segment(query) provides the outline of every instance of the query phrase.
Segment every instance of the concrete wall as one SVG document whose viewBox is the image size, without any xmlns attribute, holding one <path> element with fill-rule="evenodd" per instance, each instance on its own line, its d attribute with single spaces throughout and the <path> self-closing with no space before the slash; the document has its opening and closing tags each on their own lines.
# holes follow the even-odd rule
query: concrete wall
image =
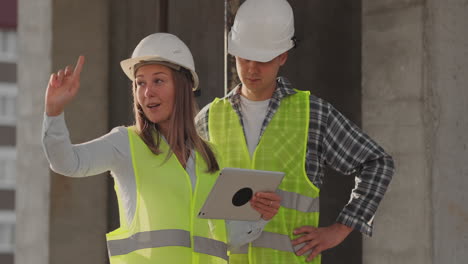
<svg viewBox="0 0 468 264">
<path fill-rule="evenodd" d="M 388 192 L 375 219 L 375 230 L 373 238 L 364 240 L 364 263 L 431 263 L 431 244 L 430 189 L 431 183 L 426 152 L 423 116 L 424 112 L 422 70 L 424 52 L 423 47 L 423 5 L 415 1 L 363 1 L 363 126 L 369 134 L 377 139 L 394 158 L 397 170 Z"/>
<path fill-rule="evenodd" d="M 449 264 L 464 263 L 468 258 L 468 168 L 467 164 L 468 156 L 468 106 L 467 102 L 468 96 L 468 4 L 467 0 L 455 0 L 443 1 L 428 0 L 426 4 L 424 15 L 426 58 L 424 79 L 425 83 L 424 92 L 426 133 L 429 139 L 426 143 L 432 178 L 432 210 L 431 215 L 433 219 L 432 233 L 433 241 L 433 263 L 445 263 Z"/>
<path fill-rule="evenodd" d="M 82 74 L 81 89 L 77 97 L 66 110 L 66 118 L 71 134 L 72 142 L 77 143 L 94 138 L 107 132 L 107 110 L 108 4 L 107 0 L 95 1 L 72 1 L 27 0 L 19 2 L 19 39 L 18 85 L 19 87 L 17 144 L 18 148 L 17 179 L 17 200 L 16 263 L 32 263 L 36 264 L 55 263 L 104 263 L 107 256 L 104 239 L 107 223 L 107 193 L 106 176 L 101 176 L 84 179 L 72 179 L 57 175 L 50 171 L 41 146 L 41 130 L 45 89 L 51 72 L 70 64 L 74 64 L 78 55 L 83 54 L 87 56 L 87 61 Z M 101 241 L 95 244 L 88 241 Z"/>
<path fill-rule="evenodd" d="M 214 97 L 220 97 L 224 96 L 224 1 L 196 0 L 189 1 L 183 0 L 170 0 L 168 7 L 168 32 L 172 33 L 180 37 L 188 46 L 193 54 L 196 70 L 200 80 L 201 96 L 196 99 L 201 108 L 213 100 Z"/>
<path fill-rule="evenodd" d="M 363 127 L 383 144 L 395 158 L 397 169 L 396 176 L 375 220 L 375 237 L 364 240 L 364 263 L 463 263 L 468 257 L 466 250 L 468 246 L 467 229 L 468 218 L 466 189 L 468 185 L 466 163 L 468 156 L 466 148 L 468 123 L 466 115 L 467 107 L 465 102 L 467 97 L 468 37 L 466 33 L 468 7 L 465 1 L 363 1 Z"/>
</svg>

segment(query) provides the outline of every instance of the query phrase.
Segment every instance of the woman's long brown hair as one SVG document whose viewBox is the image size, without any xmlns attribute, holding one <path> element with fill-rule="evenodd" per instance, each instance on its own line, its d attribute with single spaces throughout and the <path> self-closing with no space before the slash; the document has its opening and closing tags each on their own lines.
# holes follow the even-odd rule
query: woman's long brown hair
<svg viewBox="0 0 468 264">
<path fill-rule="evenodd" d="M 167 155 L 167 159 L 173 154 L 174 150 L 180 152 L 186 161 L 190 153 L 191 149 L 195 149 L 205 161 L 207 168 L 207 172 L 213 173 L 220 169 L 213 151 L 210 147 L 197 133 L 194 122 L 194 117 L 198 110 L 192 90 L 193 84 L 191 73 L 182 67 L 179 71 L 169 68 L 172 72 L 175 90 L 175 99 L 173 111 L 168 134 L 166 139 L 171 148 Z M 134 81 L 133 88 L 134 112 L 135 116 L 136 128 L 138 134 L 154 154 L 161 155 L 160 145 L 161 141 L 161 133 L 158 128 L 158 125 L 147 119 L 143 111 L 136 98 L 136 84 Z"/>
</svg>

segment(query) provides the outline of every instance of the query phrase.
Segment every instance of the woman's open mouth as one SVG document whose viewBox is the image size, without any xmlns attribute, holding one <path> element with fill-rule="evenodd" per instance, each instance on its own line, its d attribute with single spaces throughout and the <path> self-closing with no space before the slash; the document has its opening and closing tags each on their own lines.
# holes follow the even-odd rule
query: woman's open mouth
<svg viewBox="0 0 468 264">
<path fill-rule="evenodd" d="M 147 108 L 152 109 L 160 106 L 162 104 L 158 103 L 152 103 L 154 104 L 149 104 L 148 103 Z"/>
</svg>

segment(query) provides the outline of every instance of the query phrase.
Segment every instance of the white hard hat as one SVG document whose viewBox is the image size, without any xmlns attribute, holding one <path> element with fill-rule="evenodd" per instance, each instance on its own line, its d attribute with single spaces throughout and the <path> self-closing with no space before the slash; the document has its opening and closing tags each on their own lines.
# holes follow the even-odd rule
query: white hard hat
<svg viewBox="0 0 468 264">
<path fill-rule="evenodd" d="M 132 54 L 131 58 L 121 61 L 121 66 L 126 75 L 133 81 L 135 78 L 135 65 L 142 63 L 146 64 L 153 62 L 168 66 L 172 64 L 178 66 L 182 67 L 190 71 L 194 84 L 193 90 L 198 90 L 199 80 L 195 70 L 194 60 L 191 53 L 187 46 L 176 36 L 168 33 L 154 33 L 144 38 L 136 47 Z"/>
<path fill-rule="evenodd" d="M 232 55 L 240 57 L 245 59 L 262 62 L 266 62 L 285 52 L 294 47 L 294 18 L 292 8 L 286 0 L 246 0 L 240 7 L 237 12 L 234 23 L 228 36 L 228 52 Z"/>
</svg>

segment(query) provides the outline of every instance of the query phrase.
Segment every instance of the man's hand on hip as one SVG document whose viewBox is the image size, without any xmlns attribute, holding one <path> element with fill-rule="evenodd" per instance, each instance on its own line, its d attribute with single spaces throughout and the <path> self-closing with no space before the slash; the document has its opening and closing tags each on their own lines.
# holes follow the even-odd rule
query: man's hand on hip
<svg viewBox="0 0 468 264">
<path fill-rule="evenodd" d="M 312 251 L 307 258 L 307 262 L 312 260 L 323 251 L 336 246 L 342 242 L 349 234 L 353 229 L 340 223 L 336 223 L 332 225 L 327 227 L 320 227 L 320 228 L 309 226 L 305 226 L 298 228 L 294 230 L 294 235 L 304 234 L 299 237 L 293 240 L 292 241 L 292 245 L 295 246 L 304 243 L 304 245 L 296 251 L 296 255 L 300 256 L 312 249 Z"/>
</svg>

